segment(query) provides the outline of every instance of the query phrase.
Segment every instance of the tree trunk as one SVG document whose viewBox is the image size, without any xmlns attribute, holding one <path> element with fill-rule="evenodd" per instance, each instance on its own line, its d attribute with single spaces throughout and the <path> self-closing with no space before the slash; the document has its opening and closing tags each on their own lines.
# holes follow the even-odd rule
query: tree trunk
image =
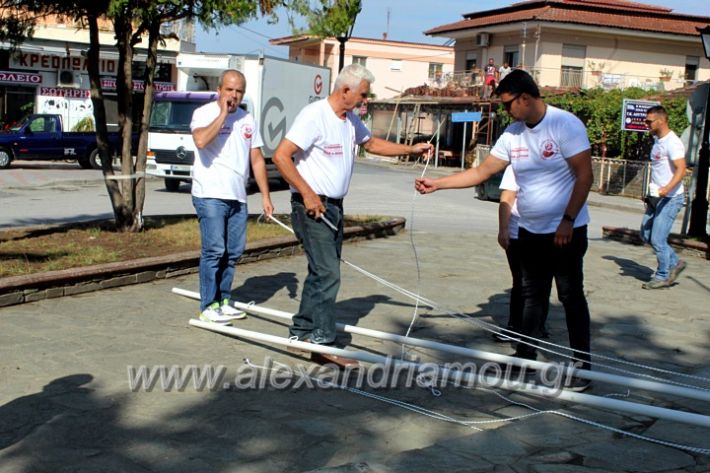
<svg viewBox="0 0 710 473">
<path fill-rule="evenodd" d="M 117 180 L 109 178 L 114 175 L 111 159 L 111 150 L 109 142 L 106 121 L 106 113 L 99 71 L 100 58 L 99 53 L 100 46 L 98 20 L 96 15 L 87 15 L 90 38 L 90 45 L 88 50 L 87 67 L 89 73 L 93 111 L 96 129 L 97 145 L 101 158 L 103 174 L 105 178 L 105 183 L 111 202 L 116 223 L 124 219 L 125 206 Z"/>
<path fill-rule="evenodd" d="M 154 78 L 157 61 L 157 51 L 160 38 L 160 19 L 156 18 L 150 24 L 148 29 L 149 35 L 148 49 L 144 80 L 144 99 L 140 127 L 140 132 L 136 157 L 136 174 L 140 176 L 136 181 L 136 209 L 141 213 L 144 206 L 145 194 L 145 181 L 146 157 L 148 145 L 150 118 L 152 109 L 154 88 Z"/>
<path fill-rule="evenodd" d="M 133 123 L 133 99 L 132 66 L 134 54 L 133 33 L 133 27 L 130 13 L 125 11 L 114 17 L 114 28 L 116 35 L 119 54 L 117 77 L 118 116 L 121 145 L 120 153 L 121 157 L 121 168 L 123 176 L 135 176 L 135 167 L 133 162 L 132 145 Z M 122 193 L 125 205 L 119 221 L 118 217 L 116 223 L 118 231 L 129 231 L 136 232 L 143 229 L 143 221 L 141 212 L 137 210 L 135 194 L 136 185 L 133 177 L 121 180 Z"/>
</svg>

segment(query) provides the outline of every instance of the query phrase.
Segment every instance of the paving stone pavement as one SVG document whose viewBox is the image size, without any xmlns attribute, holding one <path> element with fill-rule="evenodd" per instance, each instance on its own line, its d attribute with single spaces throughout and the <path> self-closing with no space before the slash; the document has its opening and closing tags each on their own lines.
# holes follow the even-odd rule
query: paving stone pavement
<svg viewBox="0 0 710 473">
<path fill-rule="evenodd" d="M 710 449 L 710 429 L 497 390 L 444 387 L 439 397 L 423 387 L 363 388 L 368 393 L 427 409 L 426 415 L 351 391 L 302 385 L 296 389 L 246 388 L 257 369 L 250 366 L 276 362 L 310 371 L 317 365 L 275 347 L 240 340 L 191 327 L 187 322 L 197 311 L 197 302 L 170 293 L 173 286 L 197 290 L 197 275 L 0 308 L 0 469 L 3 473 L 84 472 L 299 472 L 358 473 L 477 472 L 710 472 L 710 457 L 627 437 L 552 413 L 541 413 L 512 422 L 505 419 L 553 410 L 631 432 Z M 688 257 L 688 267 L 674 287 L 655 291 L 642 291 L 641 282 L 650 275 L 656 261 L 650 249 L 593 239 L 585 261 L 586 288 L 591 308 L 594 352 L 710 379 L 707 361 L 710 347 L 710 265 L 703 259 Z M 509 275 L 505 259 L 493 235 L 413 233 L 419 261 L 421 294 L 467 316 L 454 318 L 443 311 L 421 308 L 412 336 L 505 353 L 513 351 L 507 344 L 496 344 L 478 322 L 504 323 L 507 318 Z M 354 325 L 404 334 L 414 314 L 414 302 L 343 266 L 343 282 L 337 307 L 340 320 Z M 295 312 L 306 267 L 302 255 L 239 266 L 235 298 Z M 417 291 L 417 272 L 408 232 L 397 236 L 345 246 L 343 258 L 403 287 Z M 710 415 L 709 404 L 598 383 L 588 392 Z M 168 390 L 156 376 L 153 389 L 129 387 L 129 368 L 182 367 L 187 385 L 175 380 Z M 400 345 L 359 336 L 345 336 L 340 340 L 352 349 L 399 356 Z M 553 295 L 549 324 L 552 342 L 567 344 L 563 310 Z M 250 315 L 238 327 L 280 335 L 288 333 L 284 323 Z M 188 367 L 212 366 L 217 373 L 214 389 L 196 389 Z M 425 361 L 455 361 L 452 357 L 422 349 L 409 352 Z M 446 422 L 437 413 L 465 423 Z"/>
</svg>

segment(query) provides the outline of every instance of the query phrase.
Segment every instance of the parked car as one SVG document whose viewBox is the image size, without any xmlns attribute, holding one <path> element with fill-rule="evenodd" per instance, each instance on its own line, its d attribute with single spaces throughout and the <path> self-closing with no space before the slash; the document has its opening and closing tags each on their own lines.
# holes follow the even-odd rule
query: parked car
<svg viewBox="0 0 710 473">
<path fill-rule="evenodd" d="M 101 162 L 98 150 L 95 132 L 67 132 L 63 130 L 61 115 L 55 114 L 32 114 L 27 117 L 16 126 L 0 132 L 0 169 L 8 168 L 13 160 L 76 160 L 83 169 L 101 169 Z M 111 132 L 108 137 L 113 156 L 120 148 L 121 139 L 118 132 Z"/>
</svg>

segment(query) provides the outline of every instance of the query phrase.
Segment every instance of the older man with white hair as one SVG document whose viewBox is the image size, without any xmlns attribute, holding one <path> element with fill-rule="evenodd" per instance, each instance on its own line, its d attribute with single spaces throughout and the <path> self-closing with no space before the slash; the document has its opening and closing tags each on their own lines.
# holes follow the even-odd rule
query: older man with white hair
<svg viewBox="0 0 710 473">
<path fill-rule="evenodd" d="M 430 153 L 433 147 L 428 143 L 420 143 L 412 146 L 393 143 L 373 136 L 353 110 L 366 104 L 374 77 L 364 66 L 352 64 L 343 69 L 336 79 L 333 91 L 326 99 L 309 104 L 300 112 L 291 128 L 274 153 L 273 160 L 284 178 L 291 185 L 292 221 L 295 233 L 304 248 L 308 262 L 308 275 L 304 283 L 299 311 L 294 317 L 289 336 L 319 344 L 331 345 L 336 339 L 335 302 L 340 283 L 340 259 L 343 237 L 343 201 L 350 184 L 357 145 L 362 145 L 368 152 L 379 155 L 392 156 Z M 335 226 L 334 231 L 322 217 Z"/>
</svg>

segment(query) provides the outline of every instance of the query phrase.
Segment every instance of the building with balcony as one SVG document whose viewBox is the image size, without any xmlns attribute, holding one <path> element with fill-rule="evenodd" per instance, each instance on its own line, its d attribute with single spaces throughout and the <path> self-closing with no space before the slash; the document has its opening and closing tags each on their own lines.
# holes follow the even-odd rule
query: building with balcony
<svg viewBox="0 0 710 473">
<path fill-rule="evenodd" d="M 426 31 L 427 35 L 455 39 L 455 70 L 464 73 L 484 64 L 492 57 L 499 66 L 504 62 L 530 71 L 542 86 L 591 88 L 595 87 L 612 88 L 636 86 L 650 89 L 667 90 L 710 79 L 710 63 L 705 57 L 697 28 L 710 25 L 710 17 L 673 13 L 673 9 L 623 0 L 527 0 L 502 8 L 465 14 L 462 20 L 439 26 Z"/>
<path fill-rule="evenodd" d="M 451 74 L 454 68 L 454 49 L 450 47 L 419 43 L 352 37 L 346 42 L 344 64 L 359 63 L 365 66 L 374 74 L 376 81 L 372 84 L 371 91 L 379 99 L 391 98 L 408 88 L 442 81 L 444 76 Z M 289 46 L 289 59 L 306 63 L 324 66 L 331 68 L 331 77 L 335 78 L 338 72 L 340 43 L 334 38 L 321 38 L 305 35 L 278 38 L 270 40 L 272 45 Z"/>
</svg>

